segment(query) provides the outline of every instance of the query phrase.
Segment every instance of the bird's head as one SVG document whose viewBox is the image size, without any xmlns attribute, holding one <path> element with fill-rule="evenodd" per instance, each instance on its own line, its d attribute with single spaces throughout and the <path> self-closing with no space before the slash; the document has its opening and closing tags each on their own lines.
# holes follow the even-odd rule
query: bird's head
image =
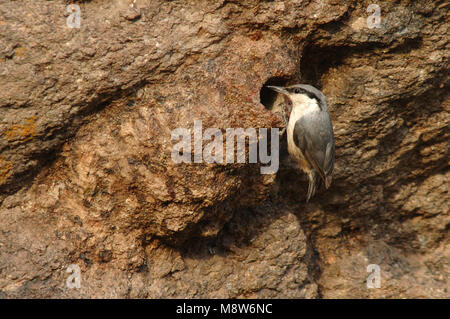
<svg viewBox="0 0 450 319">
<path fill-rule="evenodd" d="M 269 88 L 288 97 L 293 104 L 298 103 L 302 104 L 314 100 L 315 100 L 321 109 L 324 104 L 326 108 L 326 99 L 323 93 L 314 87 L 310 85 L 304 84 L 297 84 L 290 86 L 286 87 L 276 86 L 266 86 Z"/>
</svg>

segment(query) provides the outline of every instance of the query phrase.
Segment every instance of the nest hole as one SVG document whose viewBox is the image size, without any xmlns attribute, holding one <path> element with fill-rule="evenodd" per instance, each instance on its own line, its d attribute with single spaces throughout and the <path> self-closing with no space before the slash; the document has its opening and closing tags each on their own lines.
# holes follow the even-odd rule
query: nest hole
<svg viewBox="0 0 450 319">
<path fill-rule="evenodd" d="M 260 91 L 260 100 L 261 104 L 263 104 L 265 108 L 269 110 L 273 110 L 274 104 L 276 100 L 277 96 L 277 92 L 274 91 L 268 88 L 267 89 L 267 85 L 281 86 L 285 86 L 288 83 L 289 79 L 281 77 L 272 77 L 265 82 Z"/>
</svg>

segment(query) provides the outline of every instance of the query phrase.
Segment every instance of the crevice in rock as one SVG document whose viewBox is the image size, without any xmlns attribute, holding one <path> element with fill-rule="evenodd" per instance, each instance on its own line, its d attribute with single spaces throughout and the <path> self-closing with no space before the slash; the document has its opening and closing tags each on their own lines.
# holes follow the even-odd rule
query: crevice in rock
<svg viewBox="0 0 450 319">
<path fill-rule="evenodd" d="M 306 45 L 303 51 L 300 63 L 300 70 L 302 83 L 306 83 L 314 86 L 320 90 L 322 89 L 322 76 L 328 73 L 330 68 L 335 68 L 342 64 L 345 59 L 351 56 L 361 56 L 370 52 L 373 54 L 374 49 L 385 47 L 383 44 L 375 43 L 366 43 L 353 47 L 341 46 L 319 47 L 310 44 Z"/>
</svg>

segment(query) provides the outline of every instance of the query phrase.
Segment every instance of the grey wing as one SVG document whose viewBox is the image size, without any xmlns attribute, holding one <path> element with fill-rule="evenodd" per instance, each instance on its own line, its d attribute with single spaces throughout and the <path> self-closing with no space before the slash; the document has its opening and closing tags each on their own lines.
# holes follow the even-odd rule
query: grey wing
<svg viewBox="0 0 450 319">
<path fill-rule="evenodd" d="M 307 159 L 321 176 L 325 184 L 326 188 L 328 188 L 331 182 L 331 177 L 334 167 L 334 136 L 331 121 L 328 114 L 324 112 L 306 115 L 301 118 L 295 123 L 294 132 L 294 142 L 301 150 Z"/>
</svg>

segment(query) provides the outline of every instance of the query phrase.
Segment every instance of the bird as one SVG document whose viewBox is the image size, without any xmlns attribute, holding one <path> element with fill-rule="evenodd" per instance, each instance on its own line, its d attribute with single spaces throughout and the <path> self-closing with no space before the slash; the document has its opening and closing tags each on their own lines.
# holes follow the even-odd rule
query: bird
<svg viewBox="0 0 450 319">
<path fill-rule="evenodd" d="M 333 128 L 326 101 L 325 95 L 313 86 L 306 84 L 297 84 L 287 87 L 267 85 L 267 87 L 288 97 L 292 105 L 292 107 L 287 125 L 287 134 L 288 152 L 298 163 L 300 168 L 308 177 L 309 183 L 306 201 L 308 203 L 315 193 L 321 178 L 326 189 L 330 187 L 334 168 L 335 154 L 335 145 Z"/>
</svg>

